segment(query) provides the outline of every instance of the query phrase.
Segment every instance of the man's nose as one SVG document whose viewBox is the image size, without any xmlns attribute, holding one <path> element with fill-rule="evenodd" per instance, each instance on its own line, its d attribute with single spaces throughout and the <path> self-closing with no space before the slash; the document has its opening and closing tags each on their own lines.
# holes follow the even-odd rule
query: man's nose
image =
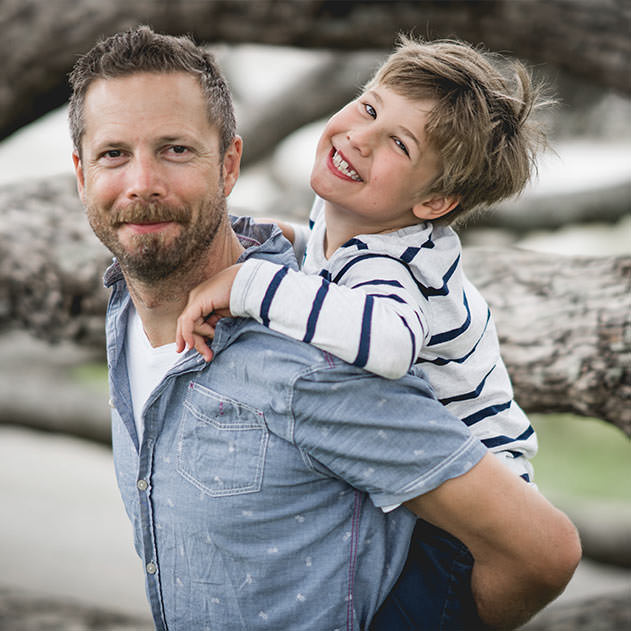
<svg viewBox="0 0 631 631">
<path fill-rule="evenodd" d="M 151 156 L 138 154 L 133 157 L 128 173 L 127 197 L 132 200 L 142 200 L 149 201 L 159 199 L 165 196 L 167 192 L 166 180 L 158 160 Z"/>
</svg>

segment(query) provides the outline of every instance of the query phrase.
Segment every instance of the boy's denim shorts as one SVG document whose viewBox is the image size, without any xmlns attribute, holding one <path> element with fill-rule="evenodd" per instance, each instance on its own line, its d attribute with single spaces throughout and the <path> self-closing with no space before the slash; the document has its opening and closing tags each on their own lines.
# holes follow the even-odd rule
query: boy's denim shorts
<svg viewBox="0 0 631 631">
<path fill-rule="evenodd" d="M 446 532 L 424 521 L 419 519 L 414 530 L 406 563 L 396 584 L 378 611 L 370 627 L 370 631 L 479 631 L 486 628 L 478 616 L 471 590 L 471 573 L 474 559 L 464 544 Z"/>
</svg>

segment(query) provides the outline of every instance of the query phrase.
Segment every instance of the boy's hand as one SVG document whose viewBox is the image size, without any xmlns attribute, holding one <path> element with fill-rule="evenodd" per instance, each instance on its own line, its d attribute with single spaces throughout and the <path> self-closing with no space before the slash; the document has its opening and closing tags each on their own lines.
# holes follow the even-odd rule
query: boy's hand
<svg viewBox="0 0 631 631">
<path fill-rule="evenodd" d="M 186 349 L 195 348 L 204 358 L 209 363 L 212 359 L 213 353 L 206 343 L 205 339 L 214 337 L 215 326 L 221 317 L 231 316 L 230 307 L 230 294 L 233 282 L 242 264 L 235 264 L 223 270 L 191 291 L 188 300 L 187 305 L 177 320 L 176 341 L 176 349 L 178 353 Z"/>
</svg>

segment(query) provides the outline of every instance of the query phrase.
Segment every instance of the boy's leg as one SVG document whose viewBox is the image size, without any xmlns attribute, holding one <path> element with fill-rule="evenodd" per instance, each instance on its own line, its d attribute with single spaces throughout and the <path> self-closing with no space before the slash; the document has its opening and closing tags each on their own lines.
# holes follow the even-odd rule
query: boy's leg
<svg viewBox="0 0 631 631">
<path fill-rule="evenodd" d="M 470 581 L 473 559 L 464 544 L 446 532 L 424 521 L 419 519 L 413 533 L 407 560 L 401 575 L 391 592 L 378 611 L 370 627 L 371 631 L 478 631 L 485 628 L 478 616 L 471 590 Z"/>
</svg>

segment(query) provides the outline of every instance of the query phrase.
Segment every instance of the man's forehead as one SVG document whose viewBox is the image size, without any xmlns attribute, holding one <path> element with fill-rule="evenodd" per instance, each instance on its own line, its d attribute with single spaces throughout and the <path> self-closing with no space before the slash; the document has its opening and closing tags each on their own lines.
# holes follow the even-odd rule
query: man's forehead
<svg viewBox="0 0 631 631">
<path fill-rule="evenodd" d="M 149 131 L 162 137 L 178 137 L 185 133 L 193 136 L 210 132 L 217 133 L 216 128 L 209 123 L 207 105 L 198 80 L 192 75 L 183 72 L 157 73 L 149 73 L 143 72 L 121 77 L 96 79 L 87 90 L 84 107 L 85 132 L 89 135 L 107 135 L 118 132 Z"/>
<path fill-rule="evenodd" d="M 176 97 L 183 93 L 189 99 L 196 101 L 205 101 L 200 81 L 195 75 L 181 71 L 157 72 L 140 71 L 115 77 L 97 77 L 89 85 L 86 91 L 85 100 L 92 100 L 96 98 L 112 98 L 118 95 L 130 97 L 145 92 L 155 95 L 164 94 Z"/>
</svg>

